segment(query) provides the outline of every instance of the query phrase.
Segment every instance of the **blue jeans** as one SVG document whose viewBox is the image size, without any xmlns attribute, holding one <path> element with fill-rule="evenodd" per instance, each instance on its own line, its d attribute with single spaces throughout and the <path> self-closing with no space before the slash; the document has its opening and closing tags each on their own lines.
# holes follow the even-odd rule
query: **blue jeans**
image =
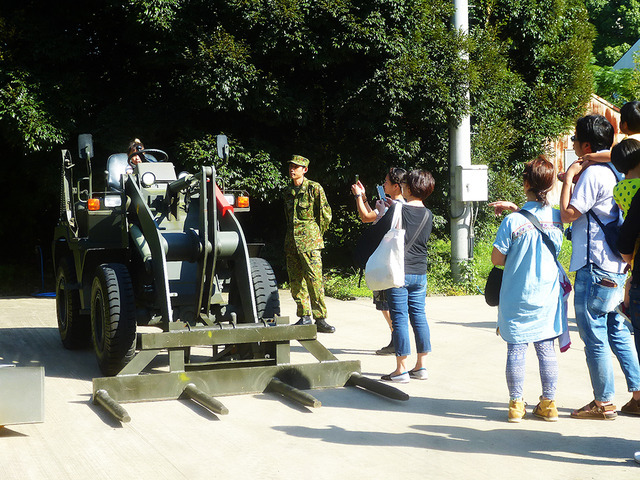
<svg viewBox="0 0 640 480">
<path fill-rule="evenodd" d="M 430 338 L 430 332 L 426 317 L 425 306 L 427 283 L 427 276 L 406 274 L 404 287 L 388 289 L 386 292 L 393 329 L 392 335 L 396 356 L 408 356 L 411 352 L 408 324 L 410 320 L 414 332 L 418 353 L 426 353 L 431 351 Z"/>
<path fill-rule="evenodd" d="M 637 355 L 640 357 L 640 286 L 632 286 L 629 293 L 629 309 L 630 319 L 633 326 L 634 334 L 634 338 Z M 640 258 L 637 260 L 640 261 Z"/>
<path fill-rule="evenodd" d="M 602 402 L 612 401 L 614 394 L 614 378 L 611 351 L 615 354 L 623 370 L 629 391 L 640 391 L 640 367 L 637 354 L 634 348 L 629 331 L 624 323 L 623 318 L 613 311 L 623 298 L 625 274 L 616 274 L 602 270 L 591 264 L 583 267 L 576 272 L 574 304 L 577 324 L 581 338 L 585 345 L 585 353 L 595 399 Z"/>
</svg>

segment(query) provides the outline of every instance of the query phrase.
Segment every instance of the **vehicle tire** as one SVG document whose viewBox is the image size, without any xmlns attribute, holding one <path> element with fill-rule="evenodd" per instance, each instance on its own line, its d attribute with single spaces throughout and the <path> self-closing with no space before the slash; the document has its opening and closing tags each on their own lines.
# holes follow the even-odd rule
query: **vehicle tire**
<svg viewBox="0 0 640 480">
<path fill-rule="evenodd" d="M 69 288 L 70 284 L 75 282 L 75 271 L 71 258 L 62 258 L 59 264 L 56 277 L 56 311 L 58 327 L 61 340 L 64 347 L 68 349 L 78 349 L 83 348 L 89 345 L 90 337 L 90 327 L 89 316 L 79 314 L 80 306 L 80 299 L 79 290 Z"/>
<path fill-rule="evenodd" d="M 280 304 L 277 283 L 275 275 L 268 261 L 262 258 L 254 257 L 250 259 L 251 275 L 254 291 L 258 317 L 260 319 L 270 319 L 280 315 Z"/>
<path fill-rule="evenodd" d="M 92 285 L 91 296 L 91 326 L 92 340 L 98 363 L 103 374 L 109 376 L 116 375 L 133 357 L 135 353 L 136 329 L 135 304 L 132 284 L 128 269 L 123 264 L 101 264 L 96 270 Z"/>
</svg>

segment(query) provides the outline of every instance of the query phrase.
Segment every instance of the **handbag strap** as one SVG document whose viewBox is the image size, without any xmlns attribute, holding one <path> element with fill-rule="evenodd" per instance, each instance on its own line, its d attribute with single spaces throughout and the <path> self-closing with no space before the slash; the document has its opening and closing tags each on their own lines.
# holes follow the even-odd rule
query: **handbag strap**
<svg viewBox="0 0 640 480">
<path fill-rule="evenodd" d="M 394 209 L 393 216 L 391 224 L 390 229 L 402 229 L 402 203 L 398 202 L 397 202 Z"/>
<path fill-rule="evenodd" d="M 408 250 L 413 244 L 417 238 L 422 229 L 425 225 L 428 219 L 428 217 L 429 211 L 427 210 L 421 222 L 412 238 L 409 242 L 405 247 L 405 250 Z"/>
<path fill-rule="evenodd" d="M 542 229 L 542 227 L 537 218 L 530 212 L 526 210 L 522 209 L 517 212 L 526 217 L 541 234 L 543 240 L 545 244 L 549 249 L 556 260 L 557 260 L 557 253 L 552 241 L 548 235 Z"/>
</svg>

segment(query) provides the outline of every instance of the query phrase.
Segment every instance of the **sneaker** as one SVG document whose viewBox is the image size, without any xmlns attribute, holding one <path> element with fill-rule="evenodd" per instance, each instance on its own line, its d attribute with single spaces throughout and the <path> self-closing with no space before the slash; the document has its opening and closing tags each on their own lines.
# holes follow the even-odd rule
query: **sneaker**
<svg viewBox="0 0 640 480">
<path fill-rule="evenodd" d="M 572 412 L 570 417 L 581 419 L 599 419 L 612 420 L 617 417 L 616 406 L 612 404 L 610 405 L 597 406 L 594 400 L 592 402 L 579 409 Z"/>
<path fill-rule="evenodd" d="M 391 341 L 387 346 L 383 347 L 375 352 L 377 356 L 378 355 L 395 355 L 395 349 L 393 344 L 393 340 L 391 340 Z"/>
<path fill-rule="evenodd" d="M 410 378 L 414 379 L 423 380 L 427 380 L 428 378 L 428 373 L 427 371 L 424 367 L 416 370 L 409 370 L 408 374 Z"/>
<path fill-rule="evenodd" d="M 403 373 L 396 375 L 392 375 L 390 374 L 381 376 L 381 379 L 385 381 L 389 381 L 395 383 L 409 383 L 410 379 L 409 373 L 407 372 L 403 372 Z"/>
<path fill-rule="evenodd" d="M 634 458 L 634 459 L 636 463 L 640 464 L 640 451 L 636 452 L 635 451 Z"/>
<path fill-rule="evenodd" d="M 623 413 L 630 415 L 640 415 L 640 401 L 632 398 L 629 402 L 622 407 L 620 411 Z"/>
<path fill-rule="evenodd" d="M 631 321 L 630 318 L 629 312 L 627 308 L 624 304 L 624 302 L 622 302 L 615 308 L 615 312 L 624 317 L 625 320 L 629 322 Z"/>
<path fill-rule="evenodd" d="M 519 400 L 510 400 L 509 404 L 508 421 L 512 423 L 519 423 L 524 417 L 526 413 L 525 408 L 525 403 L 523 399 Z"/>
<path fill-rule="evenodd" d="M 558 420 L 558 412 L 554 400 L 547 399 L 541 396 L 540 399 L 540 403 L 537 404 L 533 411 L 533 415 L 546 421 L 554 422 Z"/>
</svg>

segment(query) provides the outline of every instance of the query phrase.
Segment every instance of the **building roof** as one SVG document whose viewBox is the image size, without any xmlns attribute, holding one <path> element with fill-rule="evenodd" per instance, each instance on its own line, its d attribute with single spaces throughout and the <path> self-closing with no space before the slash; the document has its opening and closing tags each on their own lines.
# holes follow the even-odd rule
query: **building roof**
<svg viewBox="0 0 640 480">
<path fill-rule="evenodd" d="M 619 61 L 614 64 L 612 68 L 615 70 L 627 68 L 633 69 L 635 67 L 634 58 L 634 54 L 640 51 L 640 38 L 620 59 Z"/>
</svg>

